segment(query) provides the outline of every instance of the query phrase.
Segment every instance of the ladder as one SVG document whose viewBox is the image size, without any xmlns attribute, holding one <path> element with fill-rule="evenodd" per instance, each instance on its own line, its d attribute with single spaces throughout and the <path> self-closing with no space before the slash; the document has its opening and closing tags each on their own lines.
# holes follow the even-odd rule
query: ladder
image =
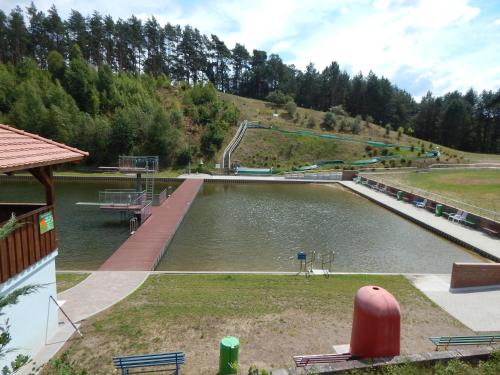
<svg viewBox="0 0 500 375">
<path fill-rule="evenodd" d="M 299 271 L 297 275 L 304 273 L 306 277 L 313 275 L 323 275 L 328 279 L 332 270 L 332 266 L 334 262 L 335 255 L 334 251 L 318 254 L 313 250 L 310 254 L 300 253 L 304 256 L 299 257 L 300 262 Z M 321 265 L 320 269 L 315 268 L 316 263 Z"/>
<path fill-rule="evenodd" d="M 153 202 L 154 196 L 154 189 L 155 175 L 158 169 L 158 157 L 147 157 L 145 161 L 146 174 L 145 174 L 144 178 L 146 197 L 146 202 Z"/>
</svg>

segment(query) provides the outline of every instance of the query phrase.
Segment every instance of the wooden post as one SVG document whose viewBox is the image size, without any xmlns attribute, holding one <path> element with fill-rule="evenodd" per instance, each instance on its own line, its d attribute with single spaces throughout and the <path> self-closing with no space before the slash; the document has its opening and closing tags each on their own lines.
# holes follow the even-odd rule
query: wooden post
<svg viewBox="0 0 500 375">
<path fill-rule="evenodd" d="M 53 182 L 53 174 L 51 166 L 47 166 L 43 167 L 40 167 L 29 169 L 29 172 L 45 187 L 46 197 L 46 205 L 54 205 L 55 201 L 55 196 Z"/>
</svg>

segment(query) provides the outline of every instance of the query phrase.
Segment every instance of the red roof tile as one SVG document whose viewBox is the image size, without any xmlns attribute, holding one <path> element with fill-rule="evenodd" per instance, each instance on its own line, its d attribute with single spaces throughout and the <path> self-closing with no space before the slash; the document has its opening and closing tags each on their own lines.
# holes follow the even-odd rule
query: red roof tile
<svg viewBox="0 0 500 375">
<path fill-rule="evenodd" d="M 10 172 L 43 166 L 51 165 L 80 160 L 88 155 L 88 153 L 48 139 L 6 125 L 0 124 L 0 173 Z"/>
</svg>

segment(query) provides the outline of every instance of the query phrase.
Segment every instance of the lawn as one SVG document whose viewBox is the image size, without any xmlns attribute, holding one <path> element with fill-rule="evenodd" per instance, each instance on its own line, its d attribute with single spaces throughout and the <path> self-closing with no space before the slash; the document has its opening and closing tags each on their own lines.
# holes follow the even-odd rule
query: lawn
<svg viewBox="0 0 500 375">
<path fill-rule="evenodd" d="M 111 357 L 117 355 L 148 353 L 164 351 L 185 351 L 187 360 L 182 374 L 213 374 L 217 373 L 219 340 L 226 335 L 234 335 L 240 339 L 240 359 L 241 373 L 246 374 L 251 363 L 261 367 L 274 367 L 291 366 L 293 354 L 332 353 L 332 345 L 349 343 L 354 294 L 361 286 L 374 284 L 386 288 L 399 300 L 402 311 L 402 353 L 410 353 L 434 350 L 427 337 L 434 335 L 467 334 L 472 332 L 427 299 L 402 276 L 336 275 L 329 278 L 317 277 L 234 275 L 155 275 L 149 278 L 138 291 L 110 309 L 84 322 L 81 328 L 85 338 L 70 341 L 65 348 L 69 360 L 78 369 L 86 369 L 89 374 L 107 374 L 112 372 Z M 46 368 L 44 374 L 55 373 Z"/>
<path fill-rule="evenodd" d="M 90 275 L 87 273 L 57 273 L 56 275 L 57 291 L 59 293 L 65 290 L 69 289 L 82 281 Z"/>
<path fill-rule="evenodd" d="M 490 210 L 500 212 L 500 170 L 482 169 L 484 170 L 434 170 L 428 173 L 416 173 L 414 172 L 402 174 L 388 174 L 384 176 L 385 179 L 442 195 L 443 196 Z"/>
</svg>

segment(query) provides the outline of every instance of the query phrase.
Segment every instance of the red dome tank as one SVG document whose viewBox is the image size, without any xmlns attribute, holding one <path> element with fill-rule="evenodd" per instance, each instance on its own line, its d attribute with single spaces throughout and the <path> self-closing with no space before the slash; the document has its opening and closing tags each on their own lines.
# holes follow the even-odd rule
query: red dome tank
<svg viewBox="0 0 500 375">
<path fill-rule="evenodd" d="M 391 356 L 395 356 L 400 354 L 400 308 L 398 303 L 394 296 L 384 289 L 377 286 L 366 286 L 359 289 L 355 297 L 354 310 L 350 349 L 352 355 L 363 358 L 369 358 Z"/>
</svg>

